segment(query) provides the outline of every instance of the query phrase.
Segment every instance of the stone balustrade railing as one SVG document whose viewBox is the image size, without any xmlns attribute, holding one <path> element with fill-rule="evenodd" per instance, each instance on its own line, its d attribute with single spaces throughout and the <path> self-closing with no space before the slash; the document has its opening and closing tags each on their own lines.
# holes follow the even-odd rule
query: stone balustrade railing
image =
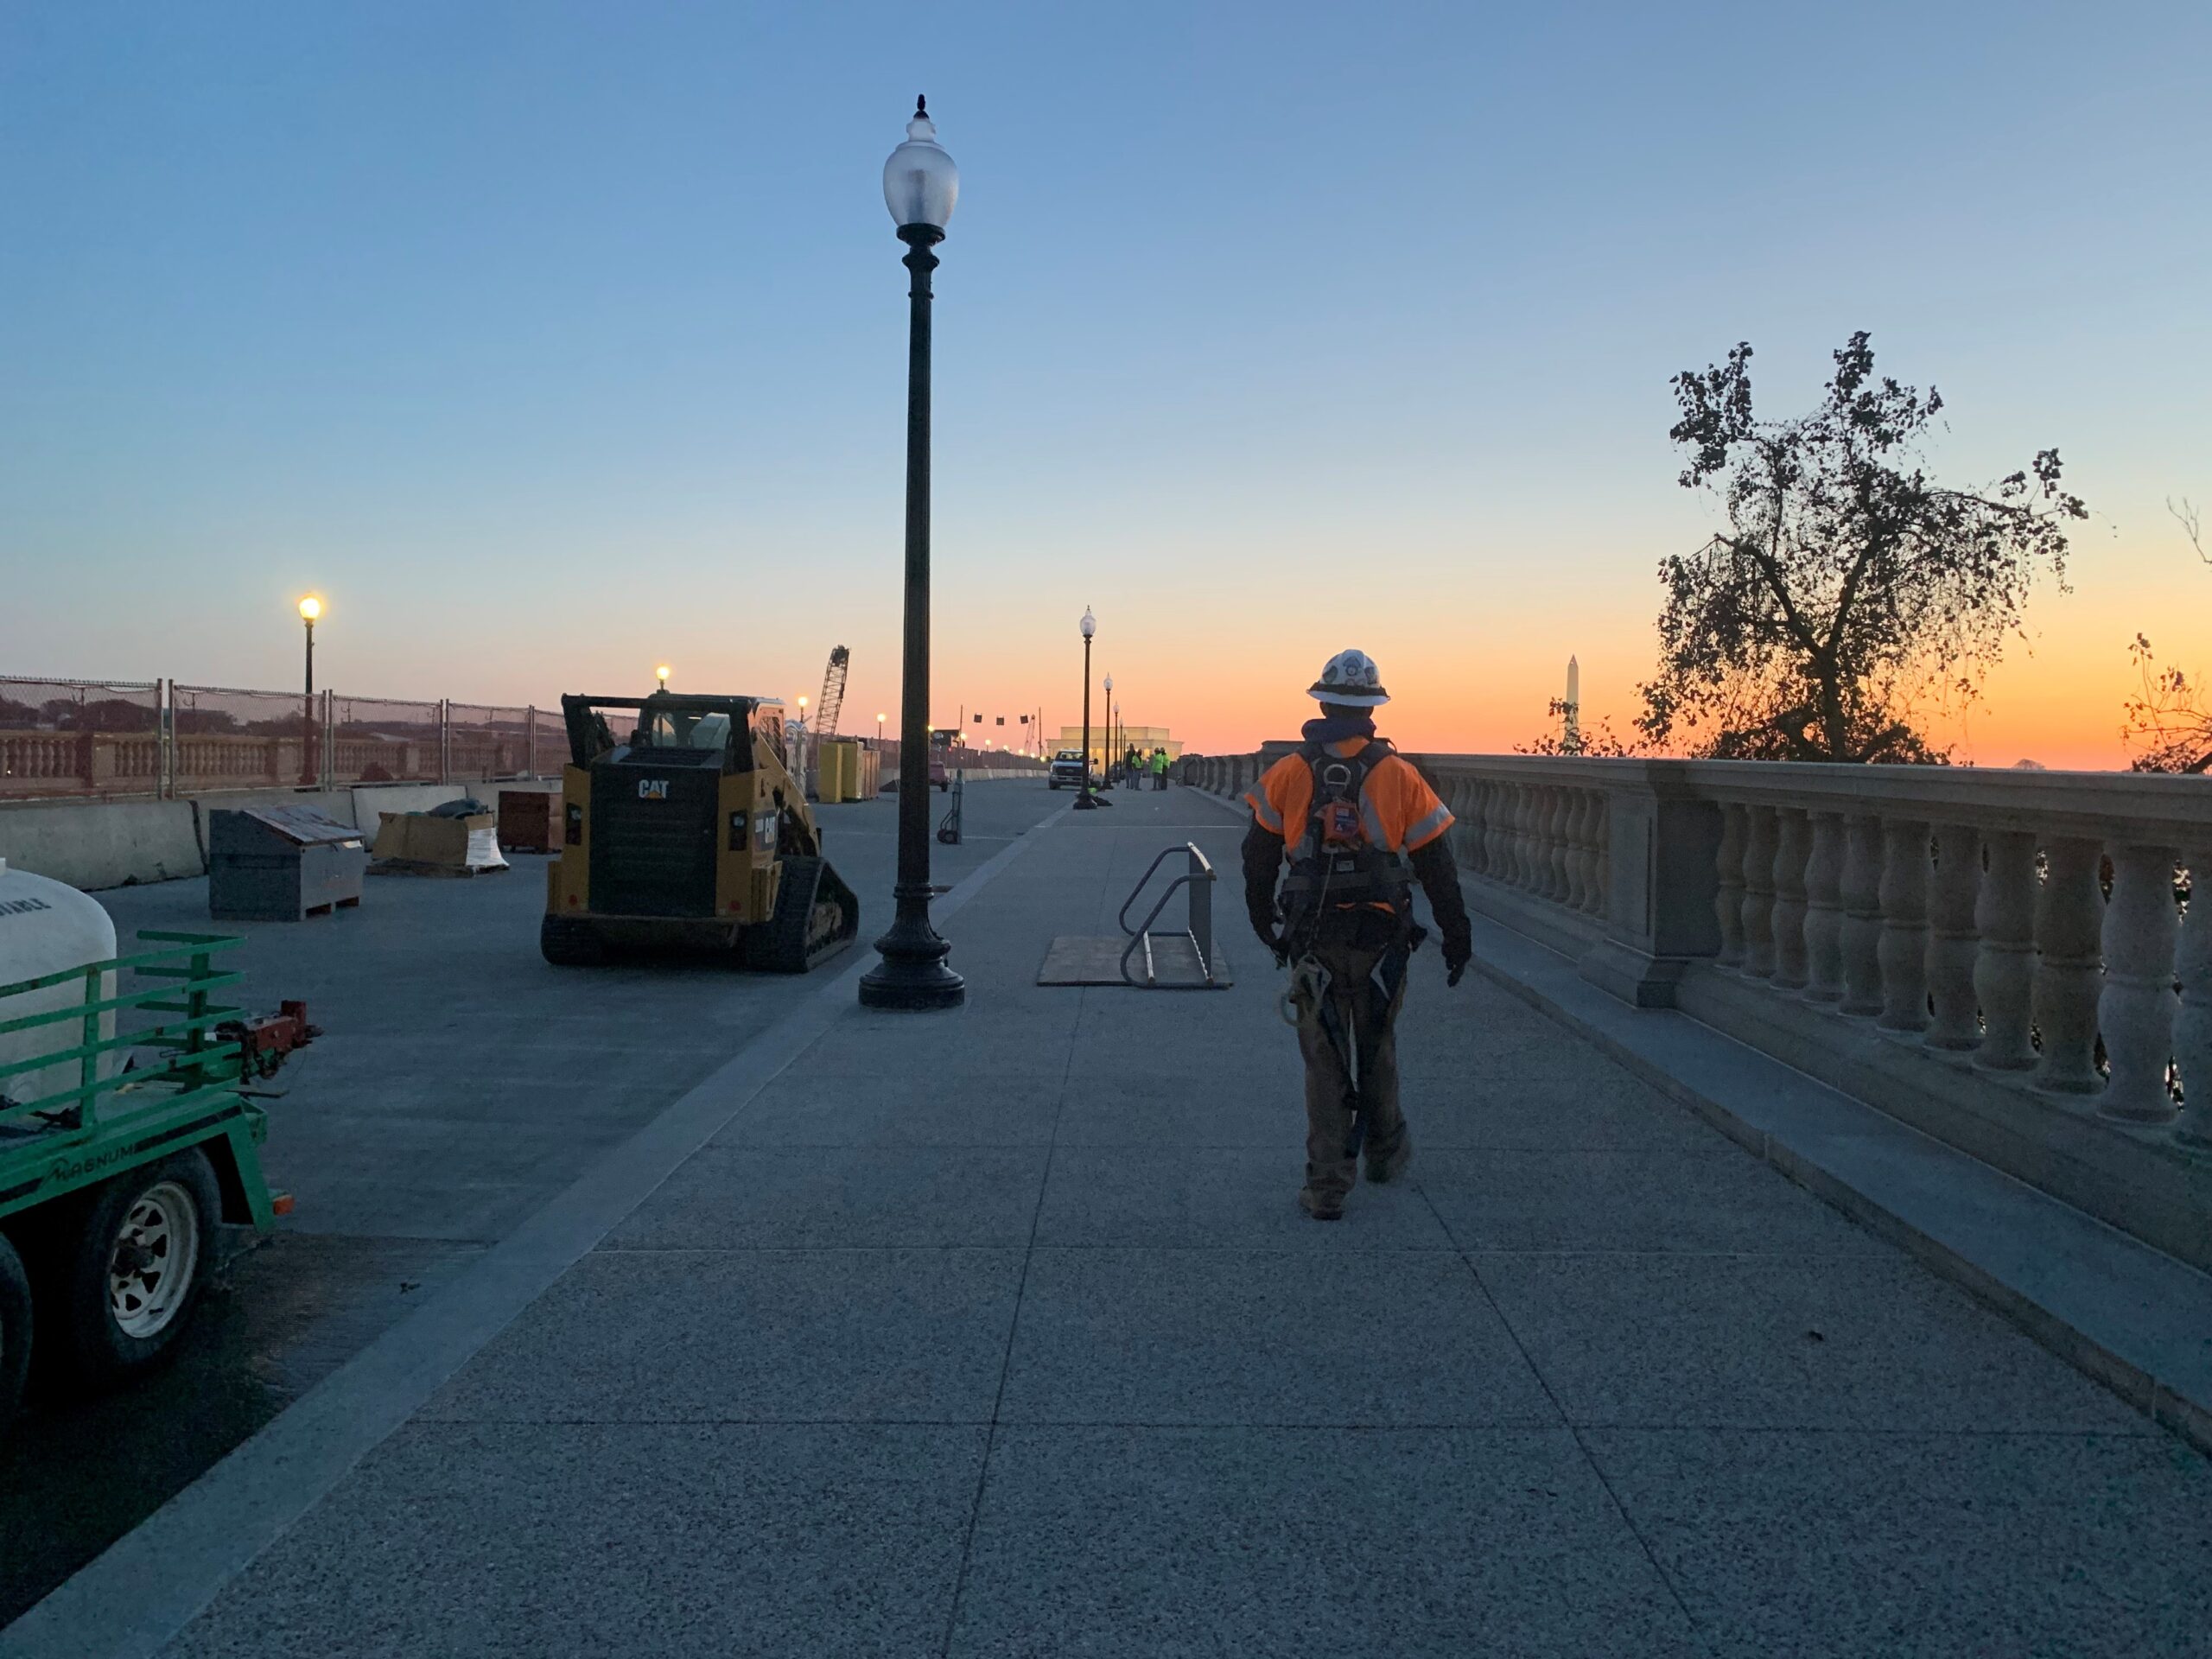
<svg viewBox="0 0 2212 1659">
<path fill-rule="evenodd" d="M 1457 815 L 1452 845 L 1476 906 L 1576 958 L 1584 976 L 1636 1005 L 1676 1007 L 1876 1104 L 2200 1266 L 2212 1267 L 2212 905 L 2186 902 L 2191 873 L 2212 872 L 2212 779 L 2135 774 L 1526 757 L 1412 755 Z M 1194 763 L 1199 785 L 1231 797 L 1249 787 L 1262 756 L 1205 757 Z"/>
</svg>

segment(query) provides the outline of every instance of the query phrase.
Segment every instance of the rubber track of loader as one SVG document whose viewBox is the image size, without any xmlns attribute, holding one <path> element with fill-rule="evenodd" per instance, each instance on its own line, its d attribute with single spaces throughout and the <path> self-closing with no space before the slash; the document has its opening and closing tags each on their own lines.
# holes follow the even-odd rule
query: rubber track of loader
<svg viewBox="0 0 2212 1659">
<path fill-rule="evenodd" d="M 747 964 L 759 970 L 798 975 L 845 948 L 857 933 L 857 905 L 836 874 L 818 857 L 793 856 L 784 859 L 776 912 L 772 919 L 748 937 Z M 849 924 L 810 957 L 806 943 L 816 902 L 825 876 L 844 893 L 849 905 Z"/>
</svg>

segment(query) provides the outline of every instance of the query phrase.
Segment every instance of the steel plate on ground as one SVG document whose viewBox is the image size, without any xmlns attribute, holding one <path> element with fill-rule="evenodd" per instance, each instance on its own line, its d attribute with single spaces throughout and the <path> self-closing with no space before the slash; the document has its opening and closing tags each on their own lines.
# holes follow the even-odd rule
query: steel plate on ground
<svg viewBox="0 0 2212 1659">
<path fill-rule="evenodd" d="M 1060 936 L 1052 941 L 1035 982 L 1040 986 L 1124 985 L 1121 958 L 1131 940 L 1122 936 Z M 1210 988 L 1193 941 L 1185 934 L 1153 935 L 1151 943 L 1156 989 Z M 1212 988 L 1224 987 L 1232 982 L 1225 960 L 1216 960 Z M 1141 944 L 1130 959 L 1130 971 L 1142 988 L 1144 951 Z"/>
</svg>

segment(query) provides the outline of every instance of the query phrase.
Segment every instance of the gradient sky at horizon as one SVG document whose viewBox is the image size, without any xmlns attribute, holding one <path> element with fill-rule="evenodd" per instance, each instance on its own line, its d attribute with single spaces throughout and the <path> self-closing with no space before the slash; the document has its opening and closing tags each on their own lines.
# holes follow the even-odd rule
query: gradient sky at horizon
<svg viewBox="0 0 2212 1659">
<path fill-rule="evenodd" d="M 517 702 L 640 687 L 667 660 L 681 689 L 812 694 L 832 644 L 853 649 L 849 731 L 896 707 L 906 300 L 879 173 L 919 89 L 963 175 L 937 302 L 935 719 L 1042 709 L 1052 728 L 1079 717 L 1078 614 L 1091 604 L 1128 716 L 1221 752 L 1294 731 L 1320 661 L 1348 644 L 1376 656 L 1397 698 L 1385 728 L 1409 748 L 1499 749 L 1535 734 L 1575 652 L 1586 712 L 1624 726 L 1651 664 L 1657 559 L 1703 540 L 1717 507 L 1675 486 L 1668 377 L 1750 339 L 1763 413 L 1805 409 L 1847 334 L 1870 328 L 1883 370 L 1946 395 L 1940 476 L 1983 482 L 2056 444 L 2094 516 L 2075 537 L 2069 594 L 2045 582 L 1983 706 L 1938 732 L 1981 763 L 2115 764 L 2133 634 L 2212 671 L 2212 582 L 2163 506 L 2171 494 L 2212 506 L 2211 8 L 2202 4 L 1002 7 L 490 4 L 49 5 L 0 5 L 0 672 L 290 686 L 298 670 L 297 594 L 327 594 L 317 678 L 349 692 Z"/>
</svg>

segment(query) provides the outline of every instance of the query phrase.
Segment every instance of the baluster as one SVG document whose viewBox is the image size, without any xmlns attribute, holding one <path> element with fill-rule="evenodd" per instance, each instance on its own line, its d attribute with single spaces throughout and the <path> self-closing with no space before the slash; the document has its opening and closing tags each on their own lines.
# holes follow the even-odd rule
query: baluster
<svg viewBox="0 0 2212 1659">
<path fill-rule="evenodd" d="M 1835 812 L 1821 811 L 1812 814 L 1809 848 L 1805 873 L 1806 913 L 1803 929 L 1807 952 L 1807 1000 L 1832 1004 L 1843 996 L 1841 886 L 1845 842 L 1843 818 Z"/>
<path fill-rule="evenodd" d="M 1841 931 L 1844 995 L 1840 1011 L 1857 1017 L 1878 1014 L 1884 1007 L 1879 949 L 1882 909 L 1879 889 L 1883 862 L 1880 822 L 1871 816 L 1855 815 L 1847 818 L 1845 859 L 1841 893 L 1844 917 Z"/>
<path fill-rule="evenodd" d="M 1541 788 L 1529 785 L 1521 786 L 1516 817 L 1516 885 L 1526 892 L 1541 893 L 1542 865 L 1541 830 L 1543 804 Z"/>
<path fill-rule="evenodd" d="M 1777 813 L 1774 808 L 1755 803 L 1748 807 L 1745 849 L 1742 864 L 1745 894 L 1742 908 L 1745 954 L 1742 972 L 1751 977 L 1767 978 L 1773 974 L 1775 963 L 1772 928 L 1774 894 L 1773 867 L 1777 839 Z"/>
<path fill-rule="evenodd" d="M 1561 900 L 1568 908 L 1580 912 L 1586 896 L 1580 862 L 1584 804 L 1581 791 L 1570 788 L 1560 791 L 1564 802 L 1561 861 L 1563 878 Z"/>
<path fill-rule="evenodd" d="M 1580 914 L 1589 910 L 1592 890 L 1592 873 L 1588 856 L 1591 808 L 1590 792 L 1579 787 L 1567 790 L 1568 835 L 1565 851 L 1568 906 Z"/>
<path fill-rule="evenodd" d="M 1560 792 L 1547 783 L 1535 792 L 1535 891 L 1540 898 L 1560 899 Z"/>
<path fill-rule="evenodd" d="M 2183 1110 L 2176 1128 L 2177 1138 L 2195 1145 L 2212 1146 L 2212 838 L 2187 851 L 2190 885 L 2190 910 L 2180 931 L 2175 971 L 2180 984 L 2179 1007 L 2174 1027 L 2173 1057 L 2183 1089 Z"/>
<path fill-rule="evenodd" d="M 1480 874 L 1483 868 L 1481 854 L 1481 828 L 1482 804 L 1485 785 L 1478 779 L 1462 779 L 1455 791 L 1457 804 L 1452 807 L 1457 820 L 1451 833 L 1455 858 L 1469 873 Z"/>
<path fill-rule="evenodd" d="M 1805 929 L 1808 909 L 1805 868 L 1809 852 L 1809 823 L 1805 811 L 1793 808 L 1778 809 L 1778 830 L 1772 870 L 1776 899 L 1770 917 L 1776 964 L 1772 982 L 1779 989 L 1801 989 L 1808 982 Z"/>
<path fill-rule="evenodd" d="M 1605 825 L 1606 795 L 1602 790 L 1582 791 L 1581 841 L 1578 850 L 1582 894 L 1580 908 L 1584 913 L 1599 918 L 1605 914 L 1605 895 L 1602 880 L 1603 836 Z"/>
<path fill-rule="evenodd" d="M 1738 967 L 1745 955 L 1742 916 L 1744 893 L 1742 875 L 1746 809 L 1741 803 L 1731 802 L 1722 804 L 1722 836 L 1715 858 L 1717 887 L 1714 906 L 1722 941 L 1716 959 L 1723 966 Z"/>
<path fill-rule="evenodd" d="M 1611 918 L 1610 861 L 1610 791 L 1593 791 L 1593 839 L 1594 861 L 1592 913 L 1603 919 Z"/>
<path fill-rule="evenodd" d="M 1510 781 L 1502 785 L 1497 830 L 1499 842 L 1492 872 L 1497 879 L 1510 886 L 1518 887 L 1520 785 Z"/>
<path fill-rule="evenodd" d="M 1535 791 L 1535 893 L 1538 898 L 1560 898 L 1560 792 L 1547 783 Z"/>
<path fill-rule="evenodd" d="M 1876 1022 L 1881 1029 L 1917 1033 L 1928 1025 L 1927 950 L 1928 947 L 1927 897 L 1929 865 L 1929 831 L 1924 820 L 1889 820 L 1883 824 L 1883 864 L 1878 892 L 1882 916 L 1878 947 L 1884 1001 Z"/>
<path fill-rule="evenodd" d="M 2113 849 L 2113 883 L 2101 934 L 2105 974 L 2096 1012 L 2107 1052 L 2108 1079 L 2099 1108 L 2101 1116 L 2128 1122 L 2163 1124 L 2177 1115 L 2166 1083 L 2178 1001 L 2174 989 L 2175 949 L 2179 928 L 2172 887 L 2177 854 L 2171 847 L 2127 845 Z"/>
<path fill-rule="evenodd" d="M 2091 840 L 2056 839 L 2047 843 L 2045 878 L 2036 912 L 2036 938 L 2039 957 L 2033 986 L 2032 1009 L 2042 1041 L 2042 1058 L 2034 1080 L 2042 1088 L 2063 1093 L 2094 1094 L 2101 1082 L 2094 1065 L 2097 1001 L 2101 982 L 2101 922 L 2105 902 L 2100 887 L 2100 843 Z"/>
<path fill-rule="evenodd" d="M 1979 833 L 1974 826 L 1946 823 L 1936 830 L 1936 861 L 1927 969 L 1933 1015 L 1923 1041 L 1930 1047 L 1959 1052 L 1974 1050 L 1982 1037 L 1976 1016 L 1975 971 L 1979 946 L 1974 910 L 1981 884 L 1981 855 Z"/>
<path fill-rule="evenodd" d="M 1998 1071 L 2025 1071 L 2034 1066 L 2037 1058 L 2031 1039 L 2031 995 L 2035 969 L 2034 911 L 2038 894 L 2035 837 L 2027 832 L 1996 831 L 1986 837 L 1987 858 L 1975 904 L 1974 922 L 1980 942 L 1974 970 L 1974 987 L 1981 1011 L 1983 1030 L 1975 1065 Z"/>
<path fill-rule="evenodd" d="M 1562 787 L 1554 786 L 1547 790 L 1548 801 L 1547 897 L 1563 906 L 1572 906 L 1573 792 Z"/>
<path fill-rule="evenodd" d="M 1494 780 L 1484 785 L 1483 823 L 1481 829 L 1482 870 L 1491 880 L 1502 880 L 1503 868 L 1503 836 L 1502 817 L 1507 787 Z"/>
</svg>

